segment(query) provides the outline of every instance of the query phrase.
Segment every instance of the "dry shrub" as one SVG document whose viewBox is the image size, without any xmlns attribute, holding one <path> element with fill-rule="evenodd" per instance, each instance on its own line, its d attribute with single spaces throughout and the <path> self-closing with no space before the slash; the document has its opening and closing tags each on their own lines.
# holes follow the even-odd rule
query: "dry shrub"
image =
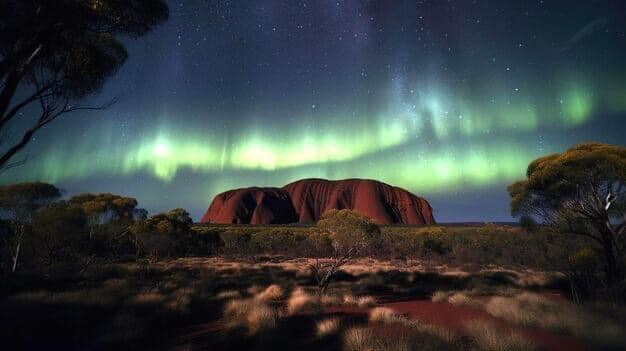
<svg viewBox="0 0 626 351">
<path fill-rule="evenodd" d="M 179 312 L 187 312 L 192 299 L 193 294 L 196 292 L 194 288 L 181 288 L 174 291 L 170 296 L 168 300 L 165 305 L 169 309 Z"/>
<path fill-rule="evenodd" d="M 471 300 L 471 298 L 467 295 L 463 293 L 458 292 L 450 295 L 447 300 L 450 304 L 457 305 L 469 305 Z"/>
<path fill-rule="evenodd" d="M 445 302 L 449 299 L 447 298 L 453 293 L 446 291 L 436 291 L 431 297 L 431 301 L 436 302 Z"/>
<path fill-rule="evenodd" d="M 374 297 L 370 296 L 362 296 L 358 297 L 350 294 L 345 294 L 343 297 L 343 302 L 345 305 L 349 305 L 363 307 L 372 307 L 376 305 L 376 300 Z"/>
<path fill-rule="evenodd" d="M 224 319 L 226 319 L 228 327 L 245 326 L 251 334 L 255 334 L 261 331 L 272 329 L 277 325 L 278 319 L 278 314 L 277 310 L 263 303 L 260 303 L 251 299 L 245 299 L 243 300 L 232 300 L 228 302 L 224 308 Z"/>
<path fill-rule="evenodd" d="M 253 304 L 252 300 L 242 299 L 235 299 L 227 302 L 224 308 L 224 318 L 231 320 L 239 320 L 247 315 L 252 308 Z"/>
<path fill-rule="evenodd" d="M 430 351 L 439 351 L 456 349 L 455 345 L 449 344 L 437 337 L 403 326 L 395 327 L 392 329 L 385 327 L 381 328 L 373 326 L 368 328 L 362 327 L 353 327 L 345 331 L 343 338 L 343 350 L 348 351 L 407 351 L 411 350 Z"/>
<path fill-rule="evenodd" d="M 140 293 L 135 296 L 133 300 L 134 303 L 139 304 L 158 304 L 164 301 L 165 300 L 165 296 L 159 293 L 155 292 L 147 292 L 143 293 Z"/>
<path fill-rule="evenodd" d="M 272 329 L 276 327 L 278 319 L 278 315 L 277 310 L 268 306 L 264 304 L 255 304 L 248 313 L 246 317 L 247 326 L 250 333 L 255 334 L 258 332 Z"/>
<path fill-rule="evenodd" d="M 346 305 L 356 305 L 358 304 L 358 300 L 357 299 L 354 295 L 349 294 L 345 294 L 343 297 L 343 303 Z"/>
<path fill-rule="evenodd" d="M 217 294 L 216 297 L 216 298 L 221 299 L 232 299 L 239 298 L 241 297 L 241 293 L 239 291 L 235 290 L 225 290 L 227 291 L 222 291 Z"/>
<path fill-rule="evenodd" d="M 451 331 L 441 326 L 430 324 L 425 323 L 419 320 L 413 320 L 405 322 L 405 325 L 407 325 L 422 333 L 426 334 L 431 335 L 451 345 L 456 344 L 458 341 L 457 335 L 456 335 Z"/>
<path fill-rule="evenodd" d="M 493 297 L 485 305 L 485 310 L 492 315 L 518 324 L 546 329 L 575 336 L 589 341 L 603 348 L 626 348 L 626 339 L 622 336 L 626 335 L 626 328 L 622 325 L 611 319 L 592 312 L 568 302 L 558 302 L 552 301 L 540 295 L 526 292 L 510 297 Z"/>
<path fill-rule="evenodd" d="M 393 323 L 405 321 L 407 318 L 392 309 L 387 307 L 376 307 L 371 310 L 369 316 L 369 320 L 374 322 Z"/>
<path fill-rule="evenodd" d="M 317 322 L 316 327 L 316 335 L 319 337 L 324 337 L 338 333 L 341 327 L 341 318 L 329 318 Z"/>
<path fill-rule="evenodd" d="M 283 297 L 284 291 L 278 284 L 274 284 L 269 286 L 261 292 L 257 293 L 254 299 L 260 302 L 273 302 L 278 300 Z"/>
<path fill-rule="evenodd" d="M 498 331 L 492 323 L 480 320 L 472 320 L 465 323 L 465 327 L 468 333 L 480 348 L 489 351 L 526 351 L 535 350 L 536 348 L 535 344 L 530 340 L 519 333 Z"/>
<path fill-rule="evenodd" d="M 342 299 L 339 296 L 335 295 L 328 294 L 324 294 L 321 298 L 321 304 L 324 306 L 336 305 L 340 305 L 342 303 Z"/>
<path fill-rule="evenodd" d="M 357 298 L 357 305 L 360 307 L 372 307 L 376 305 L 376 300 L 374 297 L 370 296 L 362 296 Z"/>
<path fill-rule="evenodd" d="M 365 327 L 353 327 L 346 330 L 343 337 L 343 341 L 344 351 L 356 351 L 375 350 L 375 339 L 373 334 L 371 330 Z"/>
<path fill-rule="evenodd" d="M 300 288 L 296 288 L 292 293 L 290 297 L 287 302 L 287 313 L 290 315 L 301 313 L 316 313 L 321 311 L 321 306 L 319 296 L 307 293 L 307 292 Z"/>
</svg>

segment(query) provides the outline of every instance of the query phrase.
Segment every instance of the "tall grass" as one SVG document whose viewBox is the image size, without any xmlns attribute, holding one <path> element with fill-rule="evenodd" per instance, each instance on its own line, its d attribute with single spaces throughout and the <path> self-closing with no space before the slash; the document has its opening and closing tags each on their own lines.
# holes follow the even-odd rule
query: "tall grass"
<svg viewBox="0 0 626 351">
<path fill-rule="evenodd" d="M 626 348 L 626 329 L 624 325 L 610 318 L 600 315 L 580 306 L 564 301 L 552 301 L 538 294 L 524 292 L 511 297 L 494 297 L 488 300 L 484 306 L 486 313 L 518 324 L 546 329 L 561 333 L 569 334 L 589 341 L 604 348 Z"/>
<path fill-rule="evenodd" d="M 480 320 L 472 320 L 465 323 L 465 328 L 476 344 L 482 349 L 488 351 L 528 351 L 535 350 L 536 348 L 535 344 L 529 339 L 518 333 L 501 331 L 496 328 L 494 324 Z"/>
</svg>

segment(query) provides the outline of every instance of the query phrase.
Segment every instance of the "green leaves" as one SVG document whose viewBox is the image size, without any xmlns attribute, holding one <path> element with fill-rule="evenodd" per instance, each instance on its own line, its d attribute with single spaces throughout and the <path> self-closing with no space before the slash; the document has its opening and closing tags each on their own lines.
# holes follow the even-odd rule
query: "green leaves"
<svg viewBox="0 0 626 351">
<path fill-rule="evenodd" d="M 342 254 L 351 250 L 357 252 L 377 246 L 381 241 L 380 228 L 370 219 L 352 210 L 345 209 L 343 210 L 331 210 L 324 213 L 319 221 L 317 225 L 322 231 L 327 232 L 334 248 L 338 253 Z"/>
</svg>

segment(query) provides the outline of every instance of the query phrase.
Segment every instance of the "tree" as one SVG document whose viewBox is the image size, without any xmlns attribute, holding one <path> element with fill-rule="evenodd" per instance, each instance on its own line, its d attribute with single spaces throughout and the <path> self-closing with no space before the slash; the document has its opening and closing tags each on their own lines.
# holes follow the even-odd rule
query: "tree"
<svg viewBox="0 0 626 351">
<path fill-rule="evenodd" d="M 87 252 L 87 238 L 85 234 L 87 227 L 87 220 L 85 215 L 80 207 L 64 201 L 60 201 L 51 204 L 37 211 L 33 216 L 32 222 L 33 226 L 33 245 L 36 257 L 40 261 L 48 268 L 54 267 L 60 263 L 72 265 L 76 265 L 81 263 L 82 254 Z"/>
<path fill-rule="evenodd" d="M 352 210 L 344 209 L 342 210 L 330 210 L 324 213 L 317 224 L 317 228 L 326 235 L 331 244 L 332 250 L 331 257 L 326 259 L 316 259 L 310 267 L 318 286 L 318 291 L 320 295 L 324 293 L 333 275 L 344 265 L 357 256 L 363 253 L 368 249 L 376 247 L 381 241 L 381 236 L 379 227 L 370 219 Z"/>
<path fill-rule="evenodd" d="M 78 101 L 101 88 L 106 79 L 113 75 L 126 60 L 127 53 L 119 38 L 123 36 L 134 38 L 141 36 L 168 17 L 168 8 L 164 0 L 13 0 L 2 0 L 0 4 L 0 134 L 17 135 L 17 139 L 9 141 L 0 152 L 0 170 L 20 164 L 24 160 L 12 161 L 14 156 L 28 144 L 36 132 L 60 116 L 73 111 L 107 107 L 86 107 L 75 105 Z M 18 120 L 25 120 L 17 125 L 27 125 L 18 136 L 14 129 L 9 133 L 9 124 Z M 22 112 L 40 110 L 36 116 Z"/>
<path fill-rule="evenodd" d="M 626 226 L 626 147 L 599 143 L 584 143 L 575 146 L 560 154 L 554 154 L 539 158 L 529 164 L 526 174 L 526 179 L 513 183 L 507 188 L 511 197 L 511 211 L 513 216 L 530 216 L 548 227 L 561 232 L 582 236 L 594 242 L 604 259 L 606 280 L 609 285 L 614 284 L 621 274 L 620 267 L 623 263 Z"/>
<path fill-rule="evenodd" d="M 157 260 L 163 254 L 171 255 L 175 253 L 179 253 L 186 248 L 184 247 L 186 236 L 190 233 L 193 222 L 186 210 L 177 208 L 165 213 L 157 214 L 147 219 L 138 221 L 130 226 L 130 231 L 135 236 L 136 256 L 138 257 L 144 253 L 148 253 L 152 260 Z"/>
<path fill-rule="evenodd" d="M 84 193 L 72 197 L 69 202 L 81 207 L 87 217 L 90 230 L 90 239 L 93 238 L 94 232 L 96 227 L 104 223 L 113 222 L 125 224 L 131 223 L 137 214 L 143 217 L 143 211 L 136 209 L 137 203 L 136 199 L 108 193 L 92 194 L 88 193 Z"/>
<path fill-rule="evenodd" d="M 10 185 L 0 186 L 0 210 L 3 214 L 10 221 L 12 229 L 12 237 L 8 238 L 3 238 L 4 244 L 10 251 L 11 261 L 11 271 L 15 273 L 20 255 L 20 251 L 23 243 L 26 231 L 26 226 L 31 222 L 32 217 L 36 210 L 46 206 L 60 197 L 61 194 L 59 189 L 50 184 L 37 182 L 31 183 L 22 183 Z"/>
</svg>

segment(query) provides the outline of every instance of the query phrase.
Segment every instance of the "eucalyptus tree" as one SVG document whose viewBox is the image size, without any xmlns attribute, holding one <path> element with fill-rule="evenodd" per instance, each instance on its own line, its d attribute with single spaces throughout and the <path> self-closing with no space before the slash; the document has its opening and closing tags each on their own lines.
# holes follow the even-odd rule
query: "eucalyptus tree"
<svg viewBox="0 0 626 351">
<path fill-rule="evenodd" d="M 511 184 L 508 188 L 511 198 L 511 210 L 513 215 L 530 216 L 548 227 L 560 232 L 585 237 L 593 243 L 603 258 L 605 265 L 606 280 L 609 285 L 613 285 L 623 273 L 626 228 L 626 147 L 599 143 L 582 143 L 560 153 L 550 155 L 536 159 L 528 166 L 525 179 Z"/>
<path fill-rule="evenodd" d="M 15 156 L 31 141 L 36 132 L 64 114 L 74 111 L 106 108 L 107 104 L 100 106 L 82 106 L 77 103 L 100 89 L 108 78 L 114 75 L 127 58 L 127 52 L 121 40 L 125 37 L 138 38 L 168 18 L 168 7 L 164 0 L 4 0 L 0 4 L 0 170 L 21 164 L 25 159 L 15 160 Z"/>
</svg>

